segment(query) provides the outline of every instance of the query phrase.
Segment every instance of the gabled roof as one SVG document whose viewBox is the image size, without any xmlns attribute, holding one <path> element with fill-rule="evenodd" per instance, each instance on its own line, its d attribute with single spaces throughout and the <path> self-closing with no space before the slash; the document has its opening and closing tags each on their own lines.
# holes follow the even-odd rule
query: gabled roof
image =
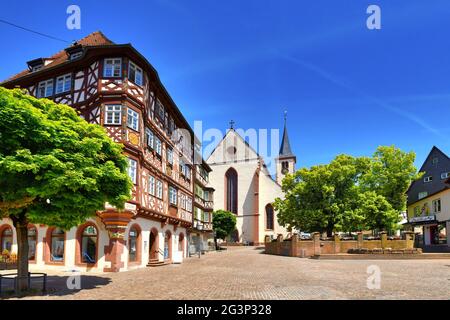
<svg viewBox="0 0 450 320">
<path fill-rule="evenodd" d="M 407 191 L 408 199 L 408 205 L 414 204 L 416 202 L 427 198 L 449 188 L 448 180 L 444 179 L 441 179 L 441 174 L 445 172 L 450 172 L 450 158 L 434 145 L 420 169 L 419 172 L 425 172 L 425 176 L 417 180 L 412 182 Z M 423 192 L 427 192 L 427 196 L 423 198 L 419 199 L 418 195 Z M 424 177 L 429 176 L 433 178 L 427 182 L 424 181 Z M 434 158 L 438 159 L 438 163 L 433 163 Z"/>
<path fill-rule="evenodd" d="M 72 44 L 69 48 L 71 47 L 80 46 L 80 45 L 85 47 L 94 46 L 110 45 L 115 43 L 109 39 L 100 31 L 96 31 L 79 40 Z M 47 58 L 38 58 L 34 60 L 43 59 L 49 61 L 51 61 L 38 71 L 33 72 L 36 73 L 63 63 L 70 59 L 66 51 L 67 47 L 66 49 L 60 51 Z M 6 82 L 14 80 L 32 73 L 28 68 L 2 82 Z"/>
</svg>

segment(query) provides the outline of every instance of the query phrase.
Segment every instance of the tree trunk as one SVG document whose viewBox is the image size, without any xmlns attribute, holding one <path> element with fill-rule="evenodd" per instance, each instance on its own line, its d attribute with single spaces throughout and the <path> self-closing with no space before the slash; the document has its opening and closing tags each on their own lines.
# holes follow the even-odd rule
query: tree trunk
<svg viewBox="0 0 450 320">
<path fill-rule="evenodd" d="M 17 282 L 17 290 L 20 292 L 29 290 L 28 281 L 28 271 L 29 273 L 28 256 L 29 249 L 28 242 L 28 222 L 26 217 L 26 213 L 24 211 L 17 216 L 11 217 L 13 223 L 16 230 L 18 247 L 17 262 L 18 277 Z"/>
<path fill-rule="evenodd" d="M 216 250 L 219 250 L 217 241 L 217 237 L 214 237 L 214 241 Z"/>
</svg>

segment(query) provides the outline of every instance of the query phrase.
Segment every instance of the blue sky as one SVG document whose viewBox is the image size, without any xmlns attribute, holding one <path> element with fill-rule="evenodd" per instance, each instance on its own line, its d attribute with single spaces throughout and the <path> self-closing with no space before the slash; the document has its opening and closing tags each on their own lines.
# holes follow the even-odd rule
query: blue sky
<svg viewBox="0 0 450 320">
<path fill-rule="evenodd" d="M 67 40 L 78 39 L 98 29 L 116 43 L 131 43 L 156 67 L 164 84 L 189 122 L 202 119 L 204 128 L 217 128 L 226 131 L 232 118 L 238 128 L 283 128 L 283 110 L 288 110 L 288 128 L 292 147 L 297 156 L 297 168 L 330 161 L 336 154 L 371 155 L 378 145 L 395 145 L 407 151 L 414 150 L 417 154 L 417 167 L 421 164 L 434 144 L 450 154 L 450 42 L 448 38 L 450 27 L 450 4 L 447 0 L 421 1 L 367 1 L 353 0 L 305 1 L 233 0 L 225 1 L 197 0 L 193 1 L 163 0 L 123 2 L 124 1 L 40 1 L 37 7 L 35 2 L 16 1 L 3 5 L 0 18 Z M 51 54 L 65 47 L 63 43 L 38 36 L 0 23 L 0 34 L 3 44 L 0 54 L 0 80 L 24 69 L 26 61 Z M 382 30 L 367 30 L 366 25 L 366 8 L 370 3 L 381 6 Z M 75 3 L 81 7 L 81 30 L 67 30 L 66 25 L 66 7 Z"/>
</svg>

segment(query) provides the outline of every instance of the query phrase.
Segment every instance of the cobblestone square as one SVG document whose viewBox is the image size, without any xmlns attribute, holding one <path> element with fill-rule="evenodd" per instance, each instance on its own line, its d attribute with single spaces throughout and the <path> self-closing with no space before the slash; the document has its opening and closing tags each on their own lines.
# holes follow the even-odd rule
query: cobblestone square
<svg viewBox="0 0 450 320">
<path fill-rule="evenodd" d="M 141 269 L 118 273 L 105 273 L 101 274 L 83 273 L 81 280 L 82 290 L 69 290 L 66 285 L 68 273 L 49 273 L 49 295 L 26 297 L 30 299 L 139 299 L 191 299 L 195 300 L 206 299 L 450 299 L 450 260 L 334 260 L 317 260 L 277 256 L 262 254 L 263 250 L 253 247 L 234 247 L 222 252 L 213 252 L 197 257 L 187 258 L 183 264 Z M 367 289 L 367 268 L 370 264 L 378 266 L 381 271 L 381 289 Z"/>
</svg>

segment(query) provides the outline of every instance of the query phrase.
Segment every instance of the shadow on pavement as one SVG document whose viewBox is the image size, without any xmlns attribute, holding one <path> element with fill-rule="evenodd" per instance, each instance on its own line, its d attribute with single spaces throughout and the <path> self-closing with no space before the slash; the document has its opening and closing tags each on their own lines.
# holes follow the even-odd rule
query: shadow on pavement
<svg viewBox="0 0 450 320">
<path fill-rule="evenodd" d="M 18 295 L 14 293 L 14 282 L 3 279 L 2 284 L 0 300 L 2 299 L 26 297 L 41 296 L 67 296 L 72 295 L 82 290 L 89 290 L 108 285 L 112 280 L 108 277 L 94 276 L 89 275 L 71 276 L 52 276 L 47 276 L 47 290 L 44 294 L 42 291 L 43 285 L 43 280 L 31 280 L 31 290 L 25 294 Z"/>
</svg>

